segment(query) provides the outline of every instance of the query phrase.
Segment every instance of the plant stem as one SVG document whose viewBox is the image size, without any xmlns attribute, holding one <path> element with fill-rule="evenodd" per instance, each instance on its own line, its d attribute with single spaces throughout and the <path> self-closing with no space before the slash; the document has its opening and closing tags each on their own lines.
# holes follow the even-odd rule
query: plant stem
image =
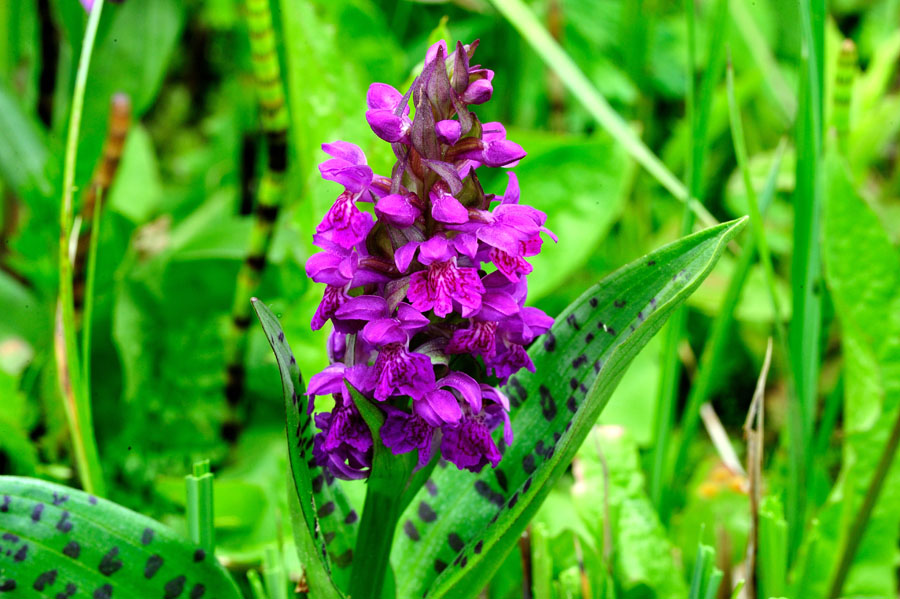
<svg viewBox="0 0 900 599">
<path fill-rule="evenodd" d="M 89 67 L 104 4 L 104 0 L 97 0 L 90 12 L 77 70 L 66 142 L 60 210 L 59 267 L 59 298 L 57 309 L 55 339 L 57 371 L 63 403 L 72 440 L 77 469 L 84 489 L 90 493 L 104 495 L 105 491 L 96 443 L 94 436 L 89 396 L 83 383 L 77 344 L 73 294 L 72 267 L 69 250 L 73 212 L 73 198 L 75 171 L 79 136 Z"/>
<path fill-rule="evenodd" d="M 91 356 L 92 324 L 94 297 L 94 290 L 96 274 L 96 264 L 98 248 L 100 217 L 101 212 L 98 207 L 92 214 L 91 235 L 87 259 L 86 276 L 84 292 L 84 305 L 82 317 L 82 344 L 81 353 L 83 378 L 84 396 L 91 398 Z M 103 200 L 102 195 L 104 191 L 98 190 L 98 206 Z"/>
<path fill-rule="evenodd" d="M 862 503 L 850 527 L 829 593 L 830 598 L 835 599 L 841 595 L 842 589 L 856 553 L 862 540 L 866 527 L 889 472 L 900 443 L 900 409 L 898 409 L 894 424 Z"/>
<path fill-rule="evenodd" d="M 192 474 L 186 476 L 186 506 L 188 526 L 191 541 L 209 551 L 213 551 L 215 546 L 214 511 L 213 475 L 210 471 L 210 464 L 209 459 L 194 463 Z"/>
<path fill-rule="evenodd" d="M 397 497 L 379 490 L 370 485 L 367 491 L 357 541 L 357 549 L 354 553 L 353 573 L 348 591 L 350 597 L 377 599 L 381 598 L 387 573 L 390 569 L 390 553 L 397 522 L 401 514 L 398 505 Z"/>
</svg>

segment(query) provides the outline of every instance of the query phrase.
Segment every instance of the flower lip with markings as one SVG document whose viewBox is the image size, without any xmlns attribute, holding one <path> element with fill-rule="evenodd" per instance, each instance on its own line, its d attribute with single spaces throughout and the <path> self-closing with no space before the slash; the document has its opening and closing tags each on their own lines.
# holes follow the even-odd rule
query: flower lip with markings
<svg viewBox="0 0 900 599">
<path fill-rule="evenodd" d="M 521 368 L 535 369 L 524 348 L 551 327 L 553 320 L 537 308 L 525 307 L 530 257 L 540 253 L 543 233 L 556 240 L 545 226 L 546 214 L 521 203 L 518 182 L 512 171 L 503 195 L 485 193 L 475 173 L 481 167 L 514 167 L 527 153 L 508 138 L 502 123 L 482 123 L 469 107 L 487 102 L 493 93 L 493 72 L 470 63 L 478 44 L 458 45 L 450 53 L 443 41 L 429 47 L 422 72 L 406 95 L 383 82 L 370 85 L 365 117 L 376 136 L 391 144 L 398 159 L 390 179 L 373 173 L 361 148 L 342 140 L 322 146 L 330 158 L 319 166 L 322 176 L 344 188 L 317 228 L 313 240 L 323 251 L 307 260 L 307 274 L 326 288 L 311 325 L 316 330 L 332 322 L 328 346 L 332 365 L 311 378 L 308 392 L 310 413 L 318 396 L 334 395 L 332 411 L 316 414 L 315 460 L 341 479 L 367 478 L 371 468 L 373 440 L 345 385 L 345 380 L 385 413 L 380 439 L 396 455 L 417 450 L 421 467 L 437 452 L 459 468 L 479 472 L 487 463 L 496 468 L 502 455 L 492 432 L 502 424 L 504 444 L 512 443 L 508 399 L 497 389 Z M 410 119 L 410 100 L 416 110 Z"/>
</svg>

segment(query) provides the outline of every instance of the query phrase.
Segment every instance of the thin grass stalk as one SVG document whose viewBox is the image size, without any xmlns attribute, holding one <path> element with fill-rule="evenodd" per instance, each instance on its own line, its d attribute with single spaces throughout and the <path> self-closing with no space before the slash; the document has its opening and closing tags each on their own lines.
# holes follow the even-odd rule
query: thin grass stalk
<svg viewBox="0 0 900 599">
<path fill-rule="evenodd" d="M 284 199 L 284 189 L 288 158 L 287 144 L 288 116 L 269 0 L 245 0 L 245 6 L 252 61 L 263 130 L 266 137 L 268 156 L 267 166 L 259 185 L 255 219 L 248 246 L 247 255 L 239 270 L 231 313 L 230 328 L 226 339 L 225 356 L 225 396 L 229 410 L 222 433 L 228 442 L 235 442 L 239 434 L 245 387 L 245 360 L 249 327 L 251 320 L 251 299 L 259 288 L 280 207 Z"/>
<path fill-rule="evenodd" d="M 866 527 L 885 483 L 900 444 L 900 409 L 898 409 L 890 435 L 885 445 L 863 501 L 848 530 L 829 593 L 830 598 L 835 599 L 841 596 L 842 589 L 853 563 L 854 558 L 864 535 Z"/>
<path fill-rule="evenodd" d="M 822 152 L 824 27 L 825 0 L 799 0 L 803 59 L 800 71 L 799 117 L 796 129 L 797 158 L 791 279 L 793 304 L 789 343 L 796 396 L 790 407 L 791 458 L 787 508 L 789 560 L 793 560 L 800 545 L 805 522 L 805 514 L 810 488 L 807 478 L 811 462 L 811 443 L 820 365 L 823 284 L 821 274 L 820 239 L 822 194 L 820 170 Z"/>
<path fill-rule="evenodd" d="M 673 488 L 684 472 L 688 472 L 687 463 L 690 448 L 699 426 L 701 406 L 709 399 L 716 367 L 721 361 L 732 340 L 730 336 L 736 308 L 742 294 L 748 276 L 757 259 L 757 248 L 756 237 L 751 235 L 746 241 L 737 264 L 730 279 L 729 284 L 712 324 L 711 331 L 702 352 L 683 413 L 680 444 L 674 461 L 672 481 Z M 759 200 L 760 215 L 764 215 L 775 194 L 778 174 L 787 141 L 784 137 L 779 144 L 763 190 Z"/>
<path fill-rule="evenodd" d="M 705 226 L 714 226 L 718 221 L 703 205 L 690 195 L 687 188 L 641 140 L 632 128 L 615 112 L 571 58 L 552 37 L 530 9 L 520 0 L 491 0 L 494 6 L 524 38 L 548 67 L 556 72 L 569 90 L 597 121 L 625 150 L 635 160 L 675 198 L 687 204 Z"/>
<path fill-rule="evenodd" d="M 214 511 L 214 480 L 213 475 L 210 471 L 210 460 L 203 460 L 193 464 L 192 473 L 185 477 L 186 491 L 186 510 L 189 536 L 194 543 L 202 547 L 207 551 L 212 552 L 215 546 Z"/>
<path fill-rule="evenodd" d="M 60 224 L 59 253 L 59 297 L 57 309 L 54 341 L 57 373 L 68 426 L 70 431 L 77 468 L 84 490 L 96 495 L 105 495 L 105 487 L 94 434 L 89 396 L 85 394 L 77 346 L 73 291 L 72 266 L 69 249 L 73 216 L 73 201 L 75 170 L 79 138 L 89 67 L 104 4 L 104 0 L 97 0 L 89 15 L 76 74 L 66 141 L 59 220 Z"/>
<path fill-rule="evenodd" d="M 92 216 L 91 228 L 93 232 L 90 238 L 87 254 L 85 280 L 83 293 L 82 336 L 81 340 L 82 374 L 84 393 L 85 397 L 91 397 L 91 356 L 92 326 L 96 272 L 96 266 L 99 243 L 100 210 L 95 210 Z M 103 193 L 101 189 L 97 194 L 98 199 L 102 200 Z"/>
</svg>

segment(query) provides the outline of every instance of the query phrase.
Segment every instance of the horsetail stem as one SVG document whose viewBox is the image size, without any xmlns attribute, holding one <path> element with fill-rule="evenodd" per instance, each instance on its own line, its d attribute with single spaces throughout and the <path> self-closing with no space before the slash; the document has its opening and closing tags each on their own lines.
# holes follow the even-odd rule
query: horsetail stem
<svg viewBox="0 0 900 599">
<path fill-rule="evenodd" d="M 223 428 L 223 435 L 228 442 L 235 442 L 240 432 L 240 414 L 245 382 L 245 358 L 251 306 L 250 299 L 259 287 L 281 202 L 284 195 L 284 179 L 287 166 L 287 138 L 288 116 L 270 9 L 268 0 L 246 0 L 245 6 L 252 62 L 262 125 L 268 151 L 268 163 L 259 185 L 255 220 L 249 241 L 247 254 L 238 274 L 231 314 L 230 328 L 226 342 L 226 365 L 224 394 L 228 405 L 228 412 Z"/>
</svg>

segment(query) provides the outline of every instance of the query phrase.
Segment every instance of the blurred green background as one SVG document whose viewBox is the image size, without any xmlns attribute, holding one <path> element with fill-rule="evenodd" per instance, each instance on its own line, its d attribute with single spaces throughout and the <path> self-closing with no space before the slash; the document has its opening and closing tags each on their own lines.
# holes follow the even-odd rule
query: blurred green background
<svg viewBox="0 0 900 599">
<path fill-rule="evenodd" d="M 882 454 L 900 400 L 900 198 L 897 135 L 900 124 L 900 0 L 835 0 L 828 3 L 779 0 L 551 0 L 528 3 L 542 26 L 638 137 L 720 222 L 750 213 L 752 204 L 738 166 L 729 113 L 725 63 L 733 70 L 733 93 L 743 124 L 750 186 L 767 206 L 762 230 L 775 277 L 768 282 L 763 264 L 739 258 L 755 240 L 750 227 L 689 303 L 681 318 L 639 355 L 563 483 L 554 491 L 530 529 L 536 597 L 694 597 L 690 584 L 699 542 L 713 546 L 724 577 L 718 596 L 727 597 L 742 571 L 751 519 L 743 427 L 770 335 L 777 339 L 765 396 L 759 597 L 824 597 L 833 565 Z M 211 458 L 216 472 L 216 522 L 221 553 L 238 572 L 259 564 L 265 547 L 289 537 L 284 482 L 283 414 L 277 370 L 261 329 L 252 324 L 248 352 L 245 426 L 237 444 L 224 440 L 224 348 L 236 275 L 247 250 L 255 191 L 265 160 L 242 4 L 237 0 L 129 0 L 105 8 L 89 75 L 76 172 L 76 215 L 107 135 L 110 97 L 121 90 L 131 96 L 134 120 L 99 226 L 91 327 L 91 398 L 96 438 L 110 498 L 183 529 L 183 476 L 196 459 Z M 311 332 L 308 325 L 322 292 L 303 272 L 314 228 L 337 194 L 336 185 L 319 179 L 320 144 L 342 138 L 363 147 L 375 172 L 388 175 L 394 157 L 363 120 L 366 86 L 375 80 L 406 89 L 430 42 L 481 39 L 476 61 L 495 71 L 493 100 L 476 111 L 482 121 L 500 120 L 529 154 L 517 169 L 523 200 L 546 212 L 560 243 L 545 245 L 530 277 L 529 301 L 554 316 L 603 275 L 690 230 L 683 205 L 637 162 L 633 140 L 607 127 L 583 93 L 570 93 L 571 73 L 541 59 L 539 38 L 516 29 L 528 20 L 484 0 L 433 1 L 339 0 L 272 0 L 290 118 L 288 188 L 258 296 L 278 313 L 304 374 L 326 366 L 325 331 Z M 0 3 L 0 474 L 19 474 L 78 484 L 54 363 L 53 339 L 63 147 L 86 15 L 78 0 L 20 0 Z M 894 459 L 843 591 L 846 596 L 897 597 L 900 484 Z M 522 597 L 522 561 L 515 551 L 483 596 Z M 708 427 L 720 423 L 729 442 L 715 447 L 697 417 L 701 402 Z M 499 171 L 482 180 L 487 191 L 502 193 L 506 175 Z M 743 267 L 747 281 L 733 285 Z"/>
</svg>

